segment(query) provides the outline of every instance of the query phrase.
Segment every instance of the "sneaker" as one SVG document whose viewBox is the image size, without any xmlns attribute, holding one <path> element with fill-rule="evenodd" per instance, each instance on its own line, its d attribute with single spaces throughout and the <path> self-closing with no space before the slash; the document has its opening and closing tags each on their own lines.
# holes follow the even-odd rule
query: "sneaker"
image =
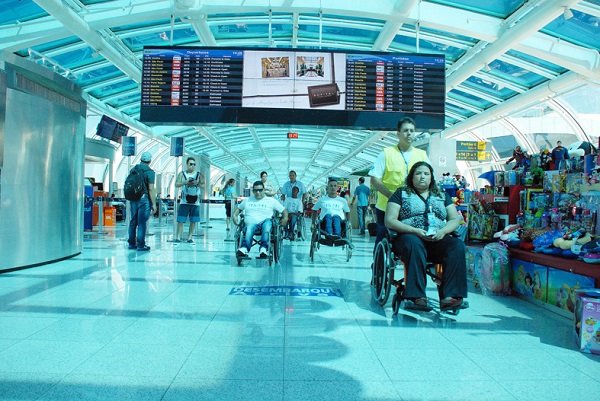
<svg viewBox="0 0 600 401">
<path fill-rule="evenodd" d="M 194 243 L 193 239 L 189 239 L 188 238 L 187 243 L 191 245 L 195 245 L 195 241 Z"/>
<path fill-rule="evenodd" d="M 248 256 L 248 252 L 247 248 L 243 247 L 242 247 L 237 250 L 236 255 L 239 257 L 246 257 Z"/>
<path fill-rule="evenodd" d="M 128 249 L 132 250 L 133 249 L 137 249 L 137 245 L 130 245 L 132 244 L 128 245 Z"/>
<path fill-rule="evenodd" d="M 268 257 L 267 249 L 263 247 L 261 247 L 259 252 L 259 256 L 260 258 L 264 258 Z"/>
<path fill-rule="evenodd" d="M 151 247 L 146 245 L 142 247 L 138 247 L 137 250 L 138 251 L 150 251 Z"/>
<path fill-rule="evenodd" d="M 176 239 L 172 241 L 174 242 L 173 243 L 177 244 L 181 243 L 181 240 L 180 239 Z"/>
</svg>

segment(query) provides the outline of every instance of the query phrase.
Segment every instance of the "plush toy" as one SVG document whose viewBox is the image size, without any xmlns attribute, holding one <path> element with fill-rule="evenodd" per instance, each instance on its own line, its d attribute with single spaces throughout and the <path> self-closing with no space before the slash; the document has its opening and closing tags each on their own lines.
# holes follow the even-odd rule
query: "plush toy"
<svg viewBox="0 0 600 401">
<path fill-rule="evenodd" d="M 492 237 L 497 238 L 504 242 L 511 241 L 517 239 L 519 239 L 520 229 L 520 225 L 516 224 L 512 224 L 504 228 L 504 230 L 496 232 Z"/>
<path fill-rule="evenodd" d="M 562 238 L 558 238 L 554 240 L 553 245 L 558 248 L 565 250 L 570 250 L 573 245 L 577 243 L 578 244 L 583 245 L 593 240 L 590 234 L 585 232 L 582 228 L 574 232 L 567 232 Z"/>
<path fill-rule="evenodd" d="M 565 230 L 550 230 L 536 236 L 532 242 L 538 252 L 540 249 L 551 247 L 556 239 L 561 238 L 565 235 Z"/>
</svg>

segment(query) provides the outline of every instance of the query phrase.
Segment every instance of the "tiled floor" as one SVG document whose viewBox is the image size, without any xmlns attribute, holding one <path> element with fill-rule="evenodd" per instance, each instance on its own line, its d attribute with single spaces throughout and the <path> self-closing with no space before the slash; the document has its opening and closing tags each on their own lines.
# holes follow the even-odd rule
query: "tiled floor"
<svg viewBox="0 0 600 401">
<path fill-rule="evenodd" d="M 285 243 L 281 264 L 271 267 L 253 259 L 237 267 L 233 243 L 224 241 L 224 221 L 211 221 L 211 228 L 201 230 L 195 246 L 184 244 L 175 247 L 169 241 L 173 226 L 160 227 L 151 221 L 150 253 L 126 250 L 124 226 L 86 239 L 83 253 L 75 259 L 0 275 L 0 400 L 12 400 L 434 400 L 592 400 L 600 393 L 600 357 L 580 353 L 576 348 L 570 320 L 514 297 L 489 298 L 472 291 L 469 298 L 471 307 L 455 317 L 433 313 L 416 314 L 403 311 L 392 317 L 390 302 L 384 310 L 371 300 L 369 281 L 372 238 L 355 237 L 356 252 L 348 263 L 341 249 L 322 247 L 311 264 L 306 242 Z M 297 286 L 309 291 L 324 288 L 341 291 L 344 296 L 281 296 L 229 294 L 236 287 Z M 429 283 L 430 296 L 435 297 L 435 287 Z"/>
</svg>

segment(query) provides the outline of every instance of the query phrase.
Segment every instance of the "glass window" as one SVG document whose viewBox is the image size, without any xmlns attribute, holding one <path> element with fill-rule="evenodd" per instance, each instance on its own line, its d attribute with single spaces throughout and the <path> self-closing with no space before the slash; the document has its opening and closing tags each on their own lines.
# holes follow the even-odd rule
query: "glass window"
<svg viewBox="0 0 600 401">
<path fill-rule="evenodd" d="M 63 67 L 71 70 L 75 69 L 79 67 L 86 66 L 93 63 L 104 60 L 103 57 L 92 48 L 87 46 L 79 48 L 72 51 L 69 51 L 53 56 L 53 60 Z"/>
<path fill-rule="evenodd" d="M 472 95 L 466 92 L 457 89 L 453 89 L 448 93 L 448 97 L 449 97 L 465 102 L 479 108 L 484 109 L 494 106 L 494 103 L 488 101 Z"/>
<path fill-rule="evenodd" d="M 34 50 L 42 54 L 47 51 L 59 48 L 70 45 L 75 43 L 79 43 L 81 42 L 80 38 L 74 36 L 70 36 L 72 37 L 65 38 L 55 41 L 48 42 L 37 46 L 31 47 Z M 24 49 L 16 53 L 24 57 L 28 57 L 28 49 Z"/>
<path fill-rule="evenodd" d="M 548 79 L 547 78 L 512 64 L 497 59 L 488 65 L 492 69 L 487 73 L 489 74 L 508 81 L 512 82 L 525 88 L 531 88 Z"/>
<path fill-rule="evenodd" d="M 467 51 L 447 44 L 437 42 L 433 40 L 433 36 L 427 35 L 428 39 L 420 38 L 419 49 L 421 52 L 432 53 L 441 53 L 445 54 L 447 60 L 453 62 L 460 58 Z M 416 39 L 414 36 L 414 32 L 411 28 L 407 27 L 407 29 L 403 29 L 394 39 L 390 46 L 390 49 L 395 50 L 414 52 L 416 51 Z M 403 33 L 407 33 L 407 35 L 403 35 Z"/>
<path fill-rule="evenodd" d="M 518 94 L 518 93 L 512 90 L 503 87 L 499 84 L 479 78 L 479 77 L 472 76 L 465 81 L 461 84 L 468 88 L 472 89 L 476 91 L 481 91 L 488 94 L 501 99 L 506 100 Z"/>
<path fill-rule="evenodd" d="M 475 114 L 473 112 L 453 104 L 446 103 L 446 110 L 448 111 L 464 117 L 467 118 Z"/>
<path fill-rule="evenodd" d="M 120 97 L 115 100 L 108 102 L 109 105 L 116 108 L 120 108 L 121 106 L 135 103 L 140 101 L 140 95 L 138 91 L 137 93 L 133 93 L 126 96 Z"/>
<path fill-rule="evenodd" d="M 131 89 L 137 88 L 138 84 L 130 79 L 125 81 L 106 86 L 96 90 L 90 91 L 89 94 L 95 97 L 100 99 L 103 97 L 111 96 L 111 95 Z M 139 96 L 139 92 L 137 95 Z"/>
<path fill-rule="evenodd" d="M 156 31 L 148 33 L 141 33 L 140 35 L 124 37 L 121 39 L 128 47 L 133 52 L 141 51 L 144 46 L 168 46 L 172 42 L 170 37 L 171 33 L 169 26 L 164 28 L 166 29 L 159 32 Z M 195 32 L 192 28 L 187 27 L 180 29 L 174 29 L 172 33 L 174 37 L 172 41 L 174 45 L 181 45 L 191 43 L 197 43 L 198 38 Z"/>
<path fill-rule="evenodd" d="M 76 73 L 77 78 L 76 82 L 85 89 L 86 86 L 89 86 L 103 81 L 107 81 L 118 76 L 124 75 L 121 70 L 112 65 L 109 65 L 80 74 Z"/>
<path fill-rule="evenodd" d="M 506 18 L 525 3 L 525 0 L 512 0 L 492 1 L 470 0 L 429 0 L 429 2 L 441 4 L 461 9 L 477 12 L 479 13 L 502 18 Z"/>
<path fill-rule="evenodd" d="M 32 1 L 27 1 L 14 0 L 10 1 L 2 1 L 2 11 L 0 14 L 0 24 L 13 24 L 17 22 L 24 22 L 36 19 L 37 18 L 43 17 L 48 15 L 46 11 Z"/>
<path fill-rule="evenodd" d="M 595 16 L 578 11 L 575 9 L 569 9 L 574 16 L 566 20 L 562 14 L 543 28 L 541 32 L 549 34 L 560 38 L 572 43 L 597 50 L 600 50 L 600 29 L 599 18 Z"/>
<path fill-rule="evenodd" d="M 536 66 L 549 70 L 557 74 L 561 74 L 567 71 L 565 68 L 549 62 L 529 55 L 515 50 L 510 50 L 506 52 L 510 56 L 516 57 Z"/>
</svg>

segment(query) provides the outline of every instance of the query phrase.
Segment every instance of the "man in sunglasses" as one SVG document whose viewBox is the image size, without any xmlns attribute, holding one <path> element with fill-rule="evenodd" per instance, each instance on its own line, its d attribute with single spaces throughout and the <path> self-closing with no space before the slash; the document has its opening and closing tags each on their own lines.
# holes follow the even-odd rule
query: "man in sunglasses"
<svg viewBox="0 0 600 401">
<path fill-rule="evenodd" d="M 254 182 L 252 192 L 253 196 L 244 199 L 235 211 L 231 219 L 235 225 L 239 225 L 238 216 L 243 210 L 244 214 L 245 230 L 241 245 L 236 254 L 240 257 L 246 257 L 252 246 L 253 237 L 260 228 L 261 234 L 259 253 L 259 257 L 264 258 L 268 257 L 268 250 L 272 228 L 272 217 L 275 211 L 282 213 L 282 218 L 279 225 L 286 226 L 289 215 L 283 205 L 274 198 L 265 196 L 264 185 L 261 180 Z"/>
<path fill-rule="evenodd" d="M 175 185 L 176 188 L 182 188 L 182 193 L 177 215 L 177 229 L 176 236 L 173 242 L 177 245 L 182 242 L 181 239 L 184 224 L 189 217 L 190 223 L 189 230 L 186 242 L 193 246 L 195 244 L 192 238 L 196 224 L 200 221 L 199 202 L 202 197 L 203 189 L 205 184 L 205 180 L 203 175 L 195 170 L 196 164 L 196 160 L 192 157 L 188 157 L 186 162 L 187 170 L 179 173 Z"/>
</svg>

